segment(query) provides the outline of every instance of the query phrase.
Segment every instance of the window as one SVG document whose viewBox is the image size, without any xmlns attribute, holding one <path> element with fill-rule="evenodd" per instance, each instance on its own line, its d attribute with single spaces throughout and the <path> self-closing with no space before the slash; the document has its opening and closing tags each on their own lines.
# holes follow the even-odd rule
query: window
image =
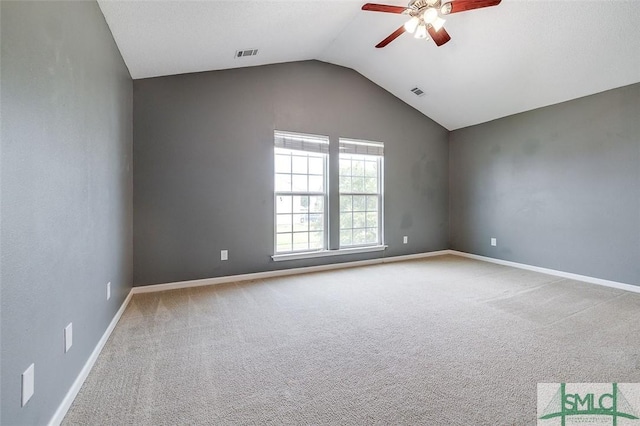
<svg viewBox="0 0 640 426">
<path fill-rule="evenodd" d="M 275 254 L 324 250 L 327 248 L 327 216 L 326 212 L 327 200 L 327 161 L 329 142 L 327 137 L 275 131 Z"/>
<path fill-rule="evenodd" d="M 329 152 L 330 142 L 328 137 L 279 131 L 274 131 L 274 168 L 274 253 L 272 258 L 276 261 L 384 250 L 383 221 L 383 165 L 384 147 L 382 143 L 339 138 L 339 146 Z M 330 173 L 328 165 L 335 155 L 335 166 Z M 334 182 L 332 187 L 340 189 L 335 192 L 329 190 L 329 180 Z"/>
<path fill-rule="evenodd" d="M 383 144 L 379 143 L 344 139 L 340 139 L 339 170 L 340 212 L 340 248 L 347 247 L 375 245 L 382 245 L 382 198 Z"/>
</svg>

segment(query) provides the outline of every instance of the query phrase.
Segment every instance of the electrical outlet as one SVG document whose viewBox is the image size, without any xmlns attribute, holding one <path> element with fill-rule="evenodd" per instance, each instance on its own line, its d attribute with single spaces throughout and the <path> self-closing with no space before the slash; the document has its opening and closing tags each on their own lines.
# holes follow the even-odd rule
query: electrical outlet
<svg viewBox="0 0 640 426">
<path fill-rule="evenodd" d="M 107 300 L 109 300 L 111 296 L 111 282 L 108 282 L 107 285 L 107 291 L 106 296 L 107 294 Z"/>
<path fill-rule="evenodd" d="M 73 343 L 72 323 L 70 323 L 65 327 L 64 331 L 64 335 L 65 353 L 68 352 L 71 347 Z"/>
<path fill-rule="evenodd" d="M 403 239 L 403 244 L 407 244 L 408 242 L 408 236 L 404 236 Z"/>
<path fill-rule="evenodd" d="M 228 250 L 221 250 L 221 260 L 224 261 L 228 260 Z"/>
<path fill-rule="evenodd" d="M 491 238 L 491 246 L 497 246 L 497 239 L 495 238 Z"/>
<path fill-rule="evenodd" d="M 34 385 L 34 379 L 35 373 L 34 368 L 35 368 L 33 363 L 22 373 L 21 380 L 22 384 L 21 391 L 22 389 L 21 406 L 24 407 L 33 395 L 35 390 Z"/>
</svg>

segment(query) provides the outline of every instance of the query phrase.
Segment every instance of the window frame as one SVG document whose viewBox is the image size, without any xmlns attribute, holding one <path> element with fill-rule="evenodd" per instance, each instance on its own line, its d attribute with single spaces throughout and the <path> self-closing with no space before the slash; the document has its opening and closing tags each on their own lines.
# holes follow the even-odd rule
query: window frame
<svg viewBox="0 0 640 426">
<path fill-rule="evenodd" d="M 329 247 L 329 167 L 330 156 L 328 152 L 317 152 L 309 150 L 279 147 L 274 145 L 273 158 L 274 163 L 273 176 L 274 187 L 273 194 L 273 219 L 274 223 L 273 234 L 273 253 L 272 257 L 279 256 L 286 256 L 317 253 L 318 252 L 327 251 Z M 293 236 L 295 233 L 292 222 L 291 232 L 285 233 L 292 235 L 291 250 L 287 251 L 278 251 L 278 235 L 283 233 L 278 233 L 278 223 L 277 198 L 280 196 L 286 196 L 291 197 L 302 196 L 313 197 L 322 196 L 323 200 L 323 228 L 322 247 L 317 249 L 313 248 L 294 250 Z M 276 191 L 276 184 L 277 174 L 275 160 L 279 150 L 290 152 L 298 152 L 319 157 L 323 159 L 323 192 L 311 191 Z M 274 131 L 274 137 L 278 134 L 284 134 L 293 136 L 319 138 L 327 141 L 327 148 L 331 140 L 326 136 Z M 300 231 L 308 234 L 313 231 L 307 229 L 307 231 Z M 307 184 L 309 175 L 308 164 L 307 166 Z M 291 168 L 291 177 L 295 174 Z M 291 212 L 292 216 L 297 213 Z M 312 214 L 307 211 L 307 215 Z"/>
<path fill-rule="evenodd" d="M 384 231 L 384 143 L 344 138 L 338 138 L 338 150 L 329 149 L 336 142 L 327 136 L 308 134 L 296 132 L 289 132 L 274 130 L 273 171 L 273 225 L 273 253 L 270 257 L 275 261 L 294 260 L 339 255 L 374 252 L 386 250 Z M 340 173 L 339 166 L 341 142 L 356 144 L 373 147 L 377 146 L 381 153 L 376 156 L 378 167 L 378 191 L 375 195 L 378 199 L 378 238 L 376 243 L 367 243 L 360 245 L 340 246 L 340 196 L 339 181 Z M 282 196 L 323 196 L 323 247 L 319 249 L 309 249 L 293 250 L 293 221 L 291 230 L 292 238 L 292 251 L 278 252 L 278 227 L 277 197 Z M 293 151 L 321 154 L 323 159 L 324 192 L 276 191 L 276 155 L 278 148 Z M 313 144 L 313 141 L 301 141 L 302 150 L 291 146 L 291 140 L 285 140 L 289 137 L 294 139 L 293 145 L 297 144 L 294 138 L 299 137 L 303 139 L 308 138 L 326 141 L 326 145 L 317 150 L 304 148 L 309 143 Z M 337 194 L 330 189 L 332 161 L 338 161 L 338 166 L 333 173 L 338 180 Z M 331 199 L 336 203 L 338 212 L 337 229 L 329 229 L 332 225 L 331 214 Z M 338 242 L 332 243 L 339 248 L 332 248 L 331 234 L 338 235 Z M 278 143 L 278 138 L 283 138 Z M 292 169 L 290 175 L 294 175 Z M 307 233 L 311 232 L 308 228 Z"/>
<path fill-rule="evenodd" d="M 383 151 L 384 147 L 384 143 L 370 141 L 341 138 L 339 140 L 340 144 L 349 144 L 367 146 L 379 146 L 383 154 L 351 153 L 347 153 L 339 152 L 338 159 L 339 163 L 343 155 L 353 155 L 376 158 L 377 168 L 377 192 L 373 193 L 365 192 L 342 192 L 340 189 L 340 180 L 338 183 L 338 190 L 339 210 L 341 216 L 343 212 L 340 205 L 342 196 L 377 196 L 377 218 L 378 222 L 377 233 L 377 241 L 374 243 L 369 243 L 342 245 L 341 238 L 341 233 L 342 229 L 351 229 L 353 239 L 353 221 L 350 228 L 342 228 L 340 219 L 338 229 L 338 241 L 340 250 L 380 246 L 384 246 L 384 156 Z M 340 163 L 338 166 L 338 181 L 341 177 L 340 170 Z M 354 228 L 357 229 L 365 229 L 365 233 L 367 228 L 365 225 L 365 228 Z M 353 205 L 351 211 L 353 220 Z M 366 216 L 366 206 L 364 212 Z M 353 173 L 349 176 L 353 177 Z"/>
</svg>

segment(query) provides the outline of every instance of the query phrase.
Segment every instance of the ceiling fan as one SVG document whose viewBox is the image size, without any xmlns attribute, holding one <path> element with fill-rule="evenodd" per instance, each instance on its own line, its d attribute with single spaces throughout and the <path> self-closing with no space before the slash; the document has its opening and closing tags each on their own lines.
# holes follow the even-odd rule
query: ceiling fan
<svg viewBox="0 0 640 426">
<path fill-rule="evenodd" d="M 502 0 L 454 0 L 449 2 L 440 0 L 411 0 L 406 8 L 401 6 L 368 3 L 362 6 L 362 10 L 389 13 L 410 15 L 410 19 L 404 24 L 382 41 L 374 47 L 381 48 L 387 45 L 405 32 L 414 33 L 414 37 L 418 39 L 424 39 L 428 38 L 427 34 L 433 39 L 437 46 L 441 46 L 449 41 L 451 38 L 443 27 L 445 20 L 441 15 L 447 15 L 454 13 L 475 9 L 499 5 Z"/>
</svg>

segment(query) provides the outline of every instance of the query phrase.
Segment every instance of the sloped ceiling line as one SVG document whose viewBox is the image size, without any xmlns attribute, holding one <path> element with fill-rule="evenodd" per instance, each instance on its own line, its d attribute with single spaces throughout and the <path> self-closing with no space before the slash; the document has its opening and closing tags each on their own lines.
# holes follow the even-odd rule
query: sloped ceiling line
<svg viewBox="0 0 640 426">
<path fill-rule="evenodd" d="M 503 0 L 499 6 L 450 15 L 445 26 L 453 40 L 441 47 L 403 34 L 382 50 L 373 47 L 406 20 L 406 16 L 362 11 L 364 1 L 342 0 L 330 1 L 308 0 L 273 1 L 176 1 L 98 0 L 116 42 L 134 79 L 314 59 L 352 68 L 451 131 L 521 112 L 640 82 L 640 1 L 630 0 L 542 1 L 534 0 Z M 246 48 L 260 48 L 260 55 L 239 59 L 234 58 L 234 51 Z M 426 92 L 418 98 L 409 91 L 416 85 Z M 405 6 L 404 1 L 392 0 L 384 3 Z"/>
</svg>

